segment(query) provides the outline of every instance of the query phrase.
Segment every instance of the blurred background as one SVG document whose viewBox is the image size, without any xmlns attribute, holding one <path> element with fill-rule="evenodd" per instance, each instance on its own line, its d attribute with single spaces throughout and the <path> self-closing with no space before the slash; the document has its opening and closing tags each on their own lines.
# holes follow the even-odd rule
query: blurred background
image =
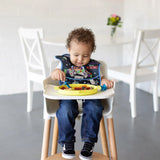
<svg viewBox="0 0 160 160">
<path fill-rule="evenodd" d="M 81 26 L 91 28 L 96 36 L 97 49 L 93 56 L 105 59 L 108 65 L 111 66 L 118 63 L 128 63 L 131 58 L 132 46 L 117 46 L 116 48 L 112 46 L 106 46 L 105 43 L 109 35 L 110 27 L 106 25 L 108 17 L 112 14 L 117 14 L 121 16 L 123 23 L 123 27 L 117 29 L 117 34 L 121 36 L 126 36 L 133 39 L 137 28 L 160 28 L 160 8 L 160 0 L 93 0 L 82 0 L 78 1 L 72 0 L 27 0 L 0 0 L 0 95 L 2 95 L 26 92 L 27 89 L 26 72 L 24 60 L 17 31 L 19 27 L 34 28 L 43 28 L 45 34 L 45 38 L 49 39 L 55 42 L 60 42 L 64 43 L 69 32 L 73 29 Z M 53 50 L 49 48 L 47 52 L 49 61 L 50 63 L 52 59 Z M 142 84 L 145 86 L 138 86 L 141 88 L 150 92 L 149 84 Z M 40 90 L 42 86 L 35 86 L 35 90 Z M 53 53 L 56 54 L 64 54 L 62 53 Z"/>
</svg>

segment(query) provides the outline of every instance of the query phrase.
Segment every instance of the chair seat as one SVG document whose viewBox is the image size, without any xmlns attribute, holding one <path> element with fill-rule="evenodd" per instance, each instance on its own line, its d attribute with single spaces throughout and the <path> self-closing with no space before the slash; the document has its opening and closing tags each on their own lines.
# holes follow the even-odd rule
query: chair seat
<svg viewBox="0 0 160 160">
<path fill-rule="evenodd" d="M 110 159 L 106 156 L 102 154 L 97 152 L 93 152 L 93 155 L 92 160 L 108 160 Z M 67 160 L 63 158 L 62 157 L 62 153 L 58 153 L 54 155 L 47 158 L 46 160 Z M 75 156 L 74 160 L 80 160 L 79 155 L 79 151 L 76 151 L 76 158 Z"/>
<path fill-rule="evenodd" d="M 108 74 L 111 78 L 115 78 L 121 81 L 124 81 L 129 84 L 131 81 L 131 66 L 116 66 L 118 67 L 113 67 L 108 70 Z M 136 82 L 141 82 L 146 81 L 146 79 L 150 80 L 154 80 L 156 75 L 157 74 L 150 69 L 142 68 L 140 69 L 138 69 L 137 73 Z"/>
</svg>

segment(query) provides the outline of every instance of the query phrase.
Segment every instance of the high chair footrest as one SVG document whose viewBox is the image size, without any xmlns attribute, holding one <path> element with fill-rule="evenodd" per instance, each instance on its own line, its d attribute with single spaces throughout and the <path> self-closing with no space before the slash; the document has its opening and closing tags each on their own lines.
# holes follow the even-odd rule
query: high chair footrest
<svg viewBox="0 0 160 160">
<path fill-rule="evenodd" d="M 92 160 L 108 160 L 110 159 L 106 156 L 102 154 L 97 152 L 93 152 L 93 155 Z M 46 159 L 47 160 L 64 160 L 66 159 L 62 158 L 62 153 L 58 153 L 56 154 L 51 156 Z M 77 151 L 76 152 L 76 156 L 74 160 L 80 160 L 79 157 L 79 153 L 81 152 Z"/>
</svg>

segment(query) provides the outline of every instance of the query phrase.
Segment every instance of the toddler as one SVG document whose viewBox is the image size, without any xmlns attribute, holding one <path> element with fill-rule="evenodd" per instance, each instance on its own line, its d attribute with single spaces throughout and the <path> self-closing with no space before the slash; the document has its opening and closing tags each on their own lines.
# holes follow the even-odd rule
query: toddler
<svg viewBox="0 0 160 160">
<path fill-rule="evenodd" d="M 89 29 L 85 28 L 77 28 L 70 32 L 68 36 L 66 46 L 68 50 L 69 54 L 67 54 L 56 56 L 56 58 L 60 60 L 60 62 L 56 69 L 52 71 L 51 76 L 53 80 L 59 80 L 61 85 L 66 80 L 69 84 L 74 83 L 86 84 L 101 85 L 105 84 L 108 89 L 113 87 L 113 81 L 106 79 L 100 72 L 100 64 L 98 61 L 91 59 L 91 54 L 95 51 L 96 47 L 95 44 L 95 40 L 93 32 Z M 84 144 L 79 156 L 80 160 L 90 160 L 92 156 L 94 144 L 98 141 L 98 134 L 100 121 L 102 117 L 102 113 L 104 108 L 101 103 L 101 100 L 96 99 L 88 100 L 88 99 L 83 101 L 83 112 L 81 130 L 81 134 L 82 140 Z M 75 157 L 74 142 L 75 144 L 75 132 L 76 132 L 74 128 L 75 124 L 75 120 L 79 113 L 78 109 L 78 105 L 76 100 L 61 100 L 59 106 L 60 106 L 56 113 L 58 121 L 59 131 L 59 138 L 58 142 L 63 146 L 62 157 L 67 159 L 71 159 Z"/>
</svg>

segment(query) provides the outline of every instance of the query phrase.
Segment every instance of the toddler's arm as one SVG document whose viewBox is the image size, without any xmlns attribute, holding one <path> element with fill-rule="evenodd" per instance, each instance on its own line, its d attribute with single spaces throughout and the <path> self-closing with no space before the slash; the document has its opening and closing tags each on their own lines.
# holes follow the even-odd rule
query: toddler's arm
<svg viewBox="0 0 160 160">
<path fill-rule="evenodd" d="M 114 82 L 111 80 L 106 79 L 105 77 L 101 77 L 101 85 L 105 84 L 106 85 L 108 89 L 113 88 Z"/>
<path fill-rule="evenodd" d="M 65 73 L 60 69 L 57 68 L 51 72 L 51 78 L 54 80 L 58 80 L 65 81 L 66 77 Z"/>
</svg>

